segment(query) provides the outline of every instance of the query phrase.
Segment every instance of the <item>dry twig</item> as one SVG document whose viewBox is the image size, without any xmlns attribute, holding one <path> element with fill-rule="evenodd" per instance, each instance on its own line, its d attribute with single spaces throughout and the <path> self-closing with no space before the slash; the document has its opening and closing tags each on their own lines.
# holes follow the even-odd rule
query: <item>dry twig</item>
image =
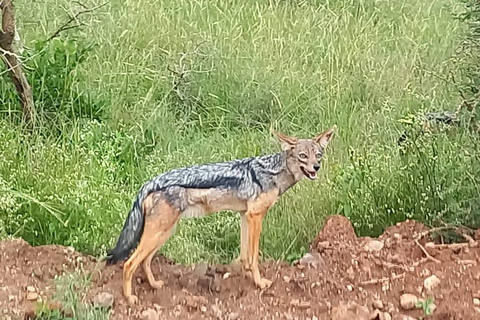
<svg viewBox="0 0 480 320">
<path fill-rule="evenodd" d="M 401 273 L 403 274 L 395 275 L 394 275 L 391 277 L 377 278 L 365 281 L 360 282 L 360 285 L 370 285 L 379 284 L 384 282 L 396 280 L 405 277 L 405 273 Z"/>
<path fill-rule="evenodd" d="M 51 35 L 46 41 L 48 42 L 59 35 L 62 32 L 71 29 L 77 28 L 83 25 L 83 23 L 77 20 L 82 14 L 90 13 L 103 7 L 109 3 L 107 2 L 101 4 L 91 8 L 89 8 L 85 5 L 78 1 L 74 2 L 78 4 L 84 8 L 84 10 L 78 12 L 74 15 L 72 16 Z M 70 25 L 70 24 L 76 20 L 76 24 L 72 25 Z"/>
<path fill-rule="evenodd" d="M 431 256 L 427 251 L 418 241 L 419 240 L 414 240 L 417 245 L 423 252 L 426 255 L 427 259 L 428 259 L 436 263 L 441 263 L 441 261 Z"/>
</svg>

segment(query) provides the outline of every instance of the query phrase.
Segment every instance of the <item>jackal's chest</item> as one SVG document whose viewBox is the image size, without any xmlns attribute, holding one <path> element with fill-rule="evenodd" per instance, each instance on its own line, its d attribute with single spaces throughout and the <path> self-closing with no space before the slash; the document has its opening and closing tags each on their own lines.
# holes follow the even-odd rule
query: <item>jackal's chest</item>
<svg viewBox="0 0 480 320">
<path fill-rule="evenodd" d="M 182 213 L 182 217 L 187 218 L 199 218 L 216 212 L 229 210 L 234 211 L 246 211 L 247 207 L 247 201 L 238 197 L 234 192 L 218 189 L 189 189 L 187 192 L 187 206 Z"/>
</svg>

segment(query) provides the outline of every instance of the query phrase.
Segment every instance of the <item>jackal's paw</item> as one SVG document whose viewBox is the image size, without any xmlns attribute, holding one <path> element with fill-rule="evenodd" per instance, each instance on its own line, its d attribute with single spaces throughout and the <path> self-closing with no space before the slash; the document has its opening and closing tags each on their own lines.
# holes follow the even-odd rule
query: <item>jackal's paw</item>
<svg viewBox="0 0 480 320">
<path fill-rule="evenodd" d="M 126 297 L 126 299 L 129 305 L 134 305 L 138 303 L 138 297 L 134 295 L 129 295 L 131 296 Z"/>
<path fill-rule="evenodd" d="M 256 285 L 261 289 L 265 289 L 270 287 L 273 283 L 272 281 L 265 278 L 261 278 L 260 280 L 256 282 Z"/>
<path fill-rule="evenodd" d="M 164 282 L 160 280 L 158 280 L 152 283 L 150 283 L 150 286 L 154 289 L 160 289 L 164 287 Z"/>
</svg>

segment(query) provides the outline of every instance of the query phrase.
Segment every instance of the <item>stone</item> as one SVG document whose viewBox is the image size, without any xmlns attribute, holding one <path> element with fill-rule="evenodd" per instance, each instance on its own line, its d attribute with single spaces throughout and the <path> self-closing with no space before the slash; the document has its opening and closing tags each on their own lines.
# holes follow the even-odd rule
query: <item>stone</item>
<svg viewBox="0 0 480 320">
<path fill-rule="evenodd" d="M 480 306 L 480 299 L 478 298 L 474 298 L 473 300 L 473 304 L 477 306 Z"/>
<path fill-rule="evenodd" d="M 372 304 L 372 306 L 375 310 L 376 309 L 382 310 L 384 307 L 383 302 L 380 300 L 374 300 Z"/>
<path fill-rule="evenodd" d="M 392 319 L 393 320 L 416 320 L 416 319 L 408 315 L 399 314 L 395 314 Z"/>
<path fill-rule="evenodd" d="M 151 308 L 147 308 L 146 310 L 142 311 L 141 315 L 141 319 L 144 320 L 157 320 L 159 319 L 159 315 L 158 315 L 157 311 Z"/>
<path fill-rule="evenodd" d="M 44 277 L 43 271 L 39 268 L 37 268 L 33 270 L 34 275 L 38 278 L 41 279 L 43 279 L 43 275 Z"/>
<path fill-rule="evenodd" d="M 186 296 L 183 302 L 183 303 L 187 308 L 196 309 L 198 308 L 198 303 L 194 298 L 193 296 Z"/>
<path fill-rule="evenodd" d="M 34 301 L 38 299 L 38 294 L 35 292 L 27 292 L 26 299 L 26 300 L 30 301 Z"/>
<path fill-rule="evenodd" d="M 290 302 L 290 306 L 294 307 L 298 307 L 300 303 L 299 299 L 292 299 Z"/>
<path fill-rule="evenodd" d="M 369 252 L 377 252 L 382 250 L 384 246 L 384 243 L 378 240 L 371 240 L 365 244 L 364 249 Z"/>
<path fill-rule="evenodd" d="M 298 306 L 299 309 L 307 309 L 311 307 L 311 303 L 308 301 L 301 301 Z"/>
<path fill-rule="evenodd" d="M 414 309 L 418 299 L 415 295 L 406 293 L 407 294 L 402 294 L 400 297 L 400 306 L 405 310 L 410 310 Z"/>
<path fill-rule="evenodd" d="M 306 253 L 299 261 L 299 265 L 310 267 L 317 269 L 324 266 L 325 262 L 321 256 L 317 253 Z"/>
<path fill-rule="evenodd" d="M 431 275 L 431 276 L 425 279 L 424 282 L 424 288 L 429 292 L 430 292 L 436 288 L 440 283 L 441 282 L 439 278 L 435 275 Z"/>
<path fill-rule="evenodd" d="M 232 312 L 231 314 L 230 312 L 228 319 L 231 320 L 237 320 L 239 318 L 239 314 L 237 313 Z"/>
<path fill-rule="evenodd" d="M 114 302 L 114 297 L 111 293 L 107 292 L 101 292 L 95 296 L 93 300 L 93 304 L 98 307 L 103 308 L 110 308 L 113 306 Z"/>
</svg>

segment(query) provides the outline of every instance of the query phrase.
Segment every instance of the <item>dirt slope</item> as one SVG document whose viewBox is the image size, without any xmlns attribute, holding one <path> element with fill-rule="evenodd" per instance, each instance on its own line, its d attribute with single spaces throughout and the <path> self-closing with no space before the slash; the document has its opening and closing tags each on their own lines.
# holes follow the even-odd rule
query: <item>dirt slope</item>
<svg viewBox="0 0 480 320">
<path fill-rule="evenodd" d="M 56 246 L 32 247 L 22 240 L 12 240 L 0 242 L 0 319 L 23 319 L 32 315 L 34 299 L 45 299 L 53 292 L 52 279 L 57 275 L 75 270 L 78 266 L 90 272 L 97 267 L 86 301 L 90 302 L 102 296 L 109 298 L 109 294 L 113 295 L 114 301 L 111 319 L 171 319 L 175 316 L 181 319 L 349 319 L 367 320 L 372 319 L 420 319 L 480 319 L 480 249 L 477 229 L 476 240 L 454 245 L 433 244 L 424 226 L 413 221 L 408 221 L 389 228 L 377 239 L 357 238 L 349 221 L 343 217 L 333 215 L 326 222 L 324 227 L 312 243 L 310 253 L 293 267 L 283 263 L 262 263 L 261 273 L 275 282 L 272 287 L 263 291 L 256 289 L 251 280 L 243 276 L 240 269 L 232 266 L 213 266 L 199 265 L 195 268 L 177 265 L 160 255 L 153 259 L 152 268 L 156 277 L 166 282 L 162 290 L 152 290 L 143 278 L 143 271 L 138 270 L 134 279 L 134 292 L 140 297 L 140 305 L 132 307 L 126 305 L 121 293 L 122 265 L 106 267 L 95 262 L 94 258 L 80 254 L 71 248 Z M 424 316 L 421 309 L 407 310 L 400 305 L 400 297 L 407 293 L 423 299 L 434 297 L 435 310 L 431 316 Z"/>
</svg>

